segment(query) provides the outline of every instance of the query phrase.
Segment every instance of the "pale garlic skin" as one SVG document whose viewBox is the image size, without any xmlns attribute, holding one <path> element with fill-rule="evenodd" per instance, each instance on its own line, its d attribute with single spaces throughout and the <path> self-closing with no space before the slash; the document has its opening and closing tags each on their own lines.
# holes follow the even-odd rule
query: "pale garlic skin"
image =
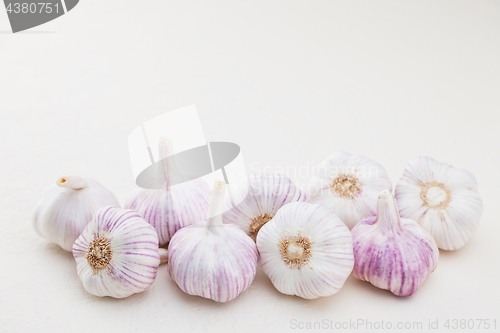
<svg viewBox="0 0 500 333">
<path fill-rule="evenodd" d="M 115 195 L 97 181 L 89 177 L 71 176 L 66 176 L 60 178 L 44 192 L 35 209 L 33 224 L 35 230 L 39 236 L 59 245 L 63 249 L 71 252 L 73 244 L 85 227 L 92 219 L 93 215 L 97 212 L 99 208 L 106 206 L 112 206 L 121 207 Z"/>
<path fill-rule="evenodd" d="M 340 219 L 351 229 L 363 218 L 372 216 L 376 214 L 376 197 L 383 189 L 392 189 L 392 185 L 384 168 L 378 163 L 360 155 L 355 155 L 344 152 L 338 152 L 333 154 L 315 168 L 313 176 L 310 181 L 308 191 L 308 197 L 310 202 L 324 205 L 333 209 Z"/>
<path fill-rule="evenodd" d="M 307 199 L 305 193 L 295 186 L 291 180 L 282 174 L 255 173 L 248 176 L 248 193 L 244 200 L 236 206 L 226 211 L 223 215 L 223 222 L 237 225 L 242 229 L 254 240 L 262 226 L 272 218 L 282 206 L 292 202 L 305 202 Z M 226 202 L 227 208 L 230 202 Z"/>
<path fill-rule="evenodd" d="M 112 207 L 103 207 L 95 215 L 93 219 L 86 227 L 81 235 L 75 242 L 73 246 L 73 255 L 77 264 L 77 272 L 86 291 L 93 295 L 101 297 L 106 296 L 117 298 L 123 298 L 146 290 L 154 281 L 160 261 L 160 255 L 157 234 L 153 227 L 134 211 Z M 161 248 L 163 257 L 166 251 Z"/>
<path fill-rule="evenodd" d="M 160 246 L 167 244 L 175 233 L 181 228 L 206 219 L 210 198 L 210 189 L 207 183 L 202 179 L 197 179 L 179 184 L 175 185 L 170 185 L 170 177 L 172 173 L 177 172 L 176 166 L 167 163 L 164 159 L 172 154 L 173 150 L 171 141 L 165 137 L 161 137 L 158 145 L 159 156 L 163 161 L 161 170 L 163 174 L 166 184 L 164 189 L 145 189 L 141 188 L 134 191 L 125 203 L 124 208 L 131 209 L 137 211 L 144 219 L 154 227 L 158 234 Z"/>
<path fill-rule="evenodd" d="M 377 216 L 366 218 L 360 221 L 352 230 L 352 235 L 354 243 L 354 249 L 355 263 L 353 273 L 354 277 L 366 281 L 379 288 L 387 290 L 398 296 L 409 296 L 417 292 L 428 275 L 435 270 L 439 259 L 439 250 L 435 241 L 430 234 L 423 229 L 414 220 L 400 218 L 395 201 L 390 191 L 384 190 L 378 198 Z"/>
<path fill-rule="evenodd" d="M 168 254 L 168 265 L 170 276 L 185 293 L 210 299 L 219 302 L 227 302 L 232 300 L 251 285 L 255 277 L 258 260 L 258 253 L 254 241 L 240 228 L 231 224 L 223 224 L 221 214 L 224 201 L 224 183 L 217 183 L 213 190 L 208 221 L 183 228 L 174 235 L 169 243 Z"/>
<path fill-rule="evenodd" d="M 307 299 L 330 296 L 339 291 L 352 271 L 354 263 L 352 236 L 349 229 L 337 216 L 333 210 L 321 205 L 299 202 L 295 202 L 282 207 L 277 213 L 273 219 L 263 226 L 257 237 L 257 245 L 260 255 L 262 268 L 277 290 L 284 294 L 297 296 Z"/>
<path fill-rule="evenodd" d="M 136 211 L 149 223 L 154 227 L 157 232 L 159 238 L 160 246 L 167 244 L 175 233 L 182 228 L 200 221 L 206 220 L 210 197 L 210 189 L 204 180 L 199 179 L 172 186 L 167 189 L 138 189 L 133 192 L 124 205 L 125 209 L 131 209 Z"/>
<path fill-rule="evenodd" d="M 440 249 L 447 250 L 456 250 L 464 246 L 478 227 L 483 208 L 483 203 L 478 191 L 478 186 L 475 178 L 470 172 L 456 168 L 448 164 L 437 161 L 429 157 L 421 156 L 410 161 L 405 170 L 395 189 L 395 195 L 401 216 L 417 221 L 420 225 L 434 237 Z"/>
</svg>

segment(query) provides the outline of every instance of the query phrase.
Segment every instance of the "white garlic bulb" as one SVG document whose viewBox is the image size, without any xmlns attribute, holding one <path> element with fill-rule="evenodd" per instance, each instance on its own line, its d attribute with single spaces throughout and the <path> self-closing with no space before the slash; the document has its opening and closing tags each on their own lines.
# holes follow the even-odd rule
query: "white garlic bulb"
<svg viewBox="0 0 500 333">
<path fill-rule="evenodd" d="M 378 163 L 359 155 L 355 155 L 343 152 L 339 152 L 332 155 L 316 167 L 312 178 L 309 184 L 308 195 L 310 202 L 324 205 L 333 209 L 340 219 L 351 229 L 363 218 L 372 216 L 376 214 L 376 199 L 378 194 L 385 189 L 392 189 L 392 184 L 386 173 L 385 169 Z"/>
<path fill-rule="evenodd" d="M 244 200 L 239 204 L 223 214 L 223 219 L 224 223 L 231 223 L 236 225 L 243 229 L 250 237 L 255 240 L 258 233 L 262 226 L 272 219 L 279 209 L 283 206 L 291 202 L 303 202 L 307 200 L 305 193 L 296 187 L 290 179 L 283 175 L 279 174 L 256 173 L 250 175 L 248 181 L 248 193 Z"/>
<path fill-rule="evenodd" d="M 118 201 L 114 194 L 104 187 L 97 181 L 89 177 L 71 176 L 59 178 L 54 185 L 51 185 L 42 196 L 35 209 L 33 224 L 35 230 L 39 236 L 57 244 L 67 251 L 71 251 L 74 242 L 92 218 L 99 208 L 106 206 L 120 206 Z"/>
<path fill-rule="evenodd" d="M 439 257 L 439 251 L 436 243 L 432 236 L 411 219 L 400 218 L 394 198 L 388 190 L 383 190 L 378 198 L 377 216 L 366 218 L 359 222 L 352 230 L 354 249 L 355 262 L 353 274 L 358 279 L 369 282 L 376 287 L 390 291 L 398 296 L 409 296 L 418 291 L 420 287 L 429 274 L 435 270 Z"/>
<path fill-rule="evenodd" d="M 237 226 L 230 224 L 223 224 L 221 215 L 223 208 L 224 201 L 225 183 L 216 182 L 211 198 L 208 221 L 182 228 L 171 239 L 168 250 L 168 264 L 170 276 L 185 293 L 211 299 L 218 302 L 226 302 L 235 298 L 243 291 L 249 287 L 255 277 L 258 259 L 258 255 L 255 243 Z"/>
<path fill-rule="evenodd" d="M 295 202 L 284 206 L 278 211 L 274 218 L 262 227 L 257 237 L 257 245 L 261 258 L 261 265 L 264 271 L 279 292 L 289 295 L 296 295 L 306 299 L 312 299 L 332 295 L 338 292 L 353 269 L 354 262 L 352 237 L 350 231 L 331 209 L 321 205 L 299 202 Z"/>
<path fill-rule="evenodd" d="M 87 292 L 96 296 L 110 296 L 116 298 L 123 298 L 146 290 L 153 282 L 156 276 L 157 269 L 160 263 L 160 257 L 157 234 L 153 227 L 149 224 L 135 211 L 111 207 L 103 207 L 97 212 L 92 220 L 85 228 L 73 245 L 73 254 L 77 264 L 77 272 Z M 166 255 L 163 248 L 162 255 Z"/>
<path fill-rule="evenodd" d="M 166 163 L 163 164 L 166 188 L 164 189 L 138 189 L 132 193 L 124 206 L 127 209 L 131 209 L 137 211 L 148 222 L 154 227 L 158 234 L 160 246 L 167 244 L 175 233 L 181 228 L 206 219 L 207 212 L 210 198 L 210 188 L 203 179 L 197 179 L 172 186 L 171 187 L 169 179 L 173 166 Z M 161 159 L 172 155 L 171 141 L 166 138 L 161 138 L 159 144 L 159 153 Z"/>
<path fill-rule="evenodd" d="M 478 191 L 478 186 L 475 178 L 470 172 L 456 168 L 448 164 L 439 162 L 429 157 L 420 156 L 410 161 L 396 187 L 395 194 L 401 216 L 417 221 L 422 227 L 432 235 L 441 249 L 446 250 L 455 250 L 464 246 L 478 226 L 483 208 L 483 203 Z"/>
</svg>

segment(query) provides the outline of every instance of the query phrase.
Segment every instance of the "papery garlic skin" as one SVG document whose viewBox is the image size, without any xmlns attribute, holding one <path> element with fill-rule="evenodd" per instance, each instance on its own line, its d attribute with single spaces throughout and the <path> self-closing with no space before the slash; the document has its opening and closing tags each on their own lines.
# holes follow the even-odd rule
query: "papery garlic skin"
<svg viewBox="0 0 500 333">
<path fill-rule="evenodd" d="M 131 209 L 137 211 L 148 222 L 154 227 L 158 234 L 160 246 L 167 244 L 175 233 L 180 229 L 188 225 L 204 220 L 206 220 L 210 197 L 210 189 L 206 182 L 202 179 L 197 179 L 172 186 L 171 187 L 169 179 L 170 173 L 174 171 L 175 167 L 164 162 L 163 169 L 166 185 L 165 189 L 138 189 L 133 192 L 124 205 L 125 209 Z M 161 159 L 172 155 L 172 148 L 170 140 L 166 138 L 161 138 L 159 144 L 159 155 Z"/>
<path fill-rule="evenodd" d="M 72 247 L 74 242 L 85 228 L 99 208 L 106 206 L 112 206 L 121 207 L 115 195 L 97 181 L 88 177 L 72 176 L 60 177 L 55 184 L 50 186 L 42 196 L 35 209 L 33 224 L 35 230 L 39 236 L 57 244 L 67 251 L 72 251 Z"/>
<path fill-rule="evenodd" d="M 248 194 L 242 202 L 236 206 L 226 211 L 223 215 L 223 222 L 237 225 L 247 233 L 251 238 L 255 240 L 258 233 L 262 226 L 272 219 L 279 209 L 286 204 L 293 202 L 305 202 L 307 199 L 305 193 L 295 186 L 291 180 L 285 176 L 280 174 L 254 173 L 249 176 L 248 183 Z"/>
<path fill-rule="evenodd" d="M 159 248 L 160 264 L 164 264 L 168 263 L 168 250 L 163 248 Z"/>
<path fill-rule="evenodd" d="M 95 215 L 93 219 L 85 228 L 83 232 L 73 245 L 73 255 L 76 261 L 78 275 L 81 280 L 86 291 L 95 296 L 110 296 L 116 298 L 123 298 L 146 290 L 154 281 L 160 261 L 160 257 L 158 245 L 158 237 L 153 227 L 149 224 L 135 211 L 111 207 L 103 207 Z"/>
<path fill-rule="evenodd" d="M 333 154 L 315 168 L 313 176 L 309 184 L 308 194 L 309 202 L 314 203 L 321 204 L 333 209 L 340 219 L 351 229 L 363 218 L 372 216 L 376 214 L 376 199 L 378 194 L 385 189 L 392 189 L 392 185 L 384 168 L 378 163 L 360 155 L 355 155 L 344 152 L 339 152 Z"/>
<path fill-rule="evenodd" d="M 439 251 L 436 243 L 432 236 L 422 228 L 414 220 L 400 218 L 394 198 L 389 191 L 385 189 L 378 198 L 377 216 L 366 218 L 359 222 L 352 230 L 354 245 L 355 266 L 352 274 L 358 279 L 369 282 L 376 287 L 387 290 L 398 296 L 409 296 L 417 292 L 428 275 L 435 270 L 439 259 Z"/>
<path fill-rule="evenodd" d="M 475 178 L 470 172 L 456 168 L 448 164 L 437 161 L 429 157 L 421 156 L 410 161 L 396 187 L 395 194 L 401 216 L 417 221 L 420 225 L 434 237 L 440 249 L 447 250 L 456 250 L 464 246 L 478 227 L 483 208 L 483 203 L 478 191 L 478 186 Z"/>
<path fill-rule="evenodd" d="M 175 233 L 180 229 L 184 227 L 203 220 L 206 220 L 210 196 L 210 190 L 205 181 L 199 179 L 188 182 L 172 186 L 168 189 L 155 190 L 157 189 L 138 189 L 132 193 L 124 206 L 125 208 L 135 210 L 149 223 L 154 227 L 158 234 L 160 246 L 167 244 Z"/>
<path fill-rule="evenodd" d="M 273 219 L 263 226 L 257 237 L 257 245 L 261 258 L 261 265 L 265 273 L 270 279 L 277 290 L 284 294 L 297 296 L 307 299 L 312 299 L 333 295 L 339 291 L 352 271 L 354 263 L 352 235 L 349 230 L 331 209 L 321 205 L 297 202 L 282 207 Z"/>
<path fill-rule="evenodd" d="M 258 260 L 258 255 L 255 243 L 237 226 L 230 224 L 223 224 L 221 214 L 224 201 L 224 183 L 217 183 L 212 193 L 208 222 L 191 225 L 181 229 L 171 239 L 168 250 L 168 264 L 170 276 L 185 293 L 211 299 L 217 302 L 227 302 L 235 298 L 243 291 L 249 287 L 255 277 Z"/>
</svg>

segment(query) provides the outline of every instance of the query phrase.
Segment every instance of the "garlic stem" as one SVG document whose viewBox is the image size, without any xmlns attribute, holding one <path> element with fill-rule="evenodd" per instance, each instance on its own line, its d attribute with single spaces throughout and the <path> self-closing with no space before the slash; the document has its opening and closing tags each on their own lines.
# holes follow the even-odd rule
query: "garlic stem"
<svg viewBox="0 0 500 333">
<path fill-rule="evenodd" d="M 173 155 L 173 148 L 172 143 L 170 139 L 166 137 L 161 137 L 159 141 L 159 157 L 161 162 L 162 170 L 165 182 L 166 189 L 168 190 L 170 186 L 170 181 L 171 167 L 167 161 L 166 158 L 172 155 Z"/>
<path fill-rule="evenodd" d="M 70 188 L 74 190 L 78 190 L 83 188 L 87 186 L 87 182 L 84 177 L 76 176 L 63 176 L 56 181 L 56 185 L 60 186 L 61 187 L 65 187 Z"/>
<path fill-rule="evenodd" d="M 225 188 L 226 184 L 220 181 L 216 181 L 214 188 L 212 191 L 210 203 L 208 213 L 208 226 L 218 226 L 222 225 L 222 219 L 223 207 L 225 195 Z"/>
<path fill-rule="evenodd" d="M 394 226 L 400 226 L 399 214 L 394 198 L 389 190 L 385 190 L 380 193 L 378 198 L 377 205 L 377 221 L 376 221 L 383 230 L 391 230 Z"/>
<path fill-rule="evenodd" d="M 168 262 L 168 253 L 167 249 L 161 248 L 159 248 L 160 264 L 164 264 Z"/>
</svg>

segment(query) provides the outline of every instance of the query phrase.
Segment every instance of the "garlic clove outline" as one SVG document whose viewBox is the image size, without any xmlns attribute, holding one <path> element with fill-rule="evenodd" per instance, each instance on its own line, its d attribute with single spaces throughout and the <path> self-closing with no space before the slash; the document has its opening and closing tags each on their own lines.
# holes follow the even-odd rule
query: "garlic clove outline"
<svg viewBox="0 0 500 333">
<path fill-rule="evenodd" d="M 398 296 L 410 296 L 419 290 L 427 276 L 436 269 L 439 258 L 439 250 L 435 241 L 430 234 L 423 229 L 413 220 L 400 217 L 395 200 L 389 190 L 385 190 L 380 193 L 377 202 L 377 216 L 366 218 L 360 221 L 352 230 L 354 245 L 355 264 L 352 274 L 358 279 L 369 282 L 376 287 L 387 290 Z"/>
<path fill-rule="evenodd" d="M 165 255 L 165 249 L 160 253 L 158 245 L 158 237 L 153 227 L 148 223 L 135 211 L 113 207 L 103 207 L 97 212 L 92 220 L 85 228 L 73 245 L 73 255 L 77 264 L 77 272 L 86 291 L 93 295 L 101 297 L 106 296 L 117 298 L 124 298 L 147 289 L 154 281 L 161 257 Z"/>
<path fill-rule="evenodd" d="M 378 163 L 360 155 L 355 155 L 344 152 L 338 152 L 333 154 L 315 168 L 314 174 L 309 183 L 308 196 L 310 202 L 324 205 L 333 209 L 340 219 L 351 229 L 363 218 L 372 216 L 376 214 L 376 199 L 378 194 L 385 189 L 392 189 L 392 185 L 384 168 Z"/>
<path fill-rule="evenodd" d="M 257 235 L 262 226 L 272 219 L 279 209 L 286 204 L 293 202 L 305 202 L 307 199 L 305 193 L 295 186 L 289 178 L 281 174 L 255 173 L 248 176 L 248 193 L 244 200 L 235 207 L 227 210 L 223 215 L 223 222 L 237 225 L 241 228 L 255 241 Z M 226 202 L 227 206 L 229 206 L 229 202 Z"/>
<path fill-rule="evenodd" d="M 72 247 L 74 242 L 82 232 L 87 224 L 91 221 L 93 216 L 101 207 L 108 206 L 112 206 L 121 207 L 115 195 L 97 181 L 89 177 L 73 176 L 65 176 L 60 178 L 44 192 L 35 209 L 33 224 L 35 230 L 39 236 L 57 244 L 66 251 L 72 251 Z"/>
<path fill-rule="evenodd" d="M 434 237 L 440 249 L 447 250 L 456 250 L 464 246 L 478 227 L 483 208 L 483 203 L 478 191 L 478 185 L 476 179 L 470 172 L 453 167 L 449 164 L 440 162 L 425 156 L 421 156 L 410 161 L 396 186 L 395 195 L 400 211 L 401 216 L 417 221 L 420 225 Z"/>
<path fill-rule="evenodd" d="M 299 202 L 294 202 L 281 207 L 273 219 L 263 226 L 257 237 L 257 245 L 260 255 L 262 268 L 277 290 L 284 294 L 297 296 L 307 299 L 312 299 L 334 295 L 339 291 L 352 271 L 354 263 L 352 236 L 348 228 L 337 216 L 333 210 L 322 205 Z"/>
<path fill-rule="evenodd" d="M 254 242 L 244 231 L 235 225 L 223 223 L 221 214 L 223 210 L 225 187 L 225 183 L 217 181 L 210 199 L 209 219 L 200 223 L 184 227 L 173 236 L 169 244 L 168 253 L 168 265 L 170 276 L 185 293 L 210 299 L 219 302 L 227 302 L 232 300 L 249 287 L 255 277 L 258 260 L 257 248 Z"/>
</svg>

